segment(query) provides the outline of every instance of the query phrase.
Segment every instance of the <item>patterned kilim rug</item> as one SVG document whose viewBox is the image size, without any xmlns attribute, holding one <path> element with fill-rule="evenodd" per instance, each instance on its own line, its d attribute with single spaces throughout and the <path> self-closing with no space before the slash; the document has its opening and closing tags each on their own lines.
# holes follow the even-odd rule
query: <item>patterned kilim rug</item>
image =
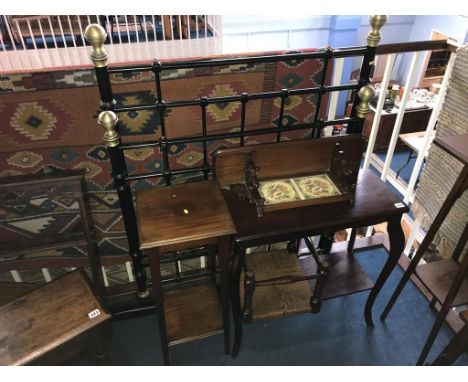
<svg viewBox="0 0 468 382">
<path fill-rule="evenodd" d="M 87 192 L 86 199 L 97 235 L 98 247 L 101 256 L 123 255 L 127 253 L 127 242 L 118 199 L 113 187 L 109 158 L 102 139 L 103 132 L 96 122 L 99 95 L 93 68 L 80 69 L 76 69 L 8 74 L 0 76 L 0 177 L 41 172 L 52 172 L 78 168 L 85 169 Z M 162 72 L 162 87 L 165 100 L 188 99 L 232 95 L 244 92 L 252 93 L 317 86 L 324 74 L 324 61 L 319 59 L 252 64 L 230 65 L 211 68 L 181 69 Z M 115 98 L 119 106 L 150 104 L 156 101 L 154 75 L 150 72 L 129 72 L 111 76 Z M 159 113 L 152 111 L 131 111 L 119 114 L 119 128 L 124 142 L 154 141 L 160 137 Z M 166 110 L 166 128 L 168 138 L 201 135 L 202 119 L 199 105 Z M 216 133 L 239 130 L 241 115 L 240 102 L 208 105 L 207 110 L 208 133 Z M 249 101 L 247 106 L 246 129 L 276 127 L 281 106 L 278 99 Z M 284 109 L 283 126 L 313 122 L 317 101 L 317 95 L 289 96 Z M 15 227 L 22 218 L 12 199 L 7 205 L 0 201 L 0 228 L 0 242 L 32 239 L 30 232 L 20 231 Z M 158 149 L 145 148 L 125 151 L 129 174 L 157 171 L 162 165 L 162 156 Z M 203 148 L 201 143 L 173 145 L 169 147 L 171 169 L 177 169 L 200 166 L 203 161 Z M 209 153 L 218 148 L 239 145 L 239 139 L 228 139 L 209 143 Z M 133 189 L 162 185 L 160 179 L 135 181 L 132 185 Z M 275 140 L 275 134 L 245 138 L 247 144 Z M 283 139 L 294 139 L 309 134 L 309 130 L 284 133 Z M 35 228 L 39 236 L 42 229 L 53 229 L 52 223 Z M 58 254 L 75 253 L 83 255 L 79 249 Z M 187 181 L 186 177 L 174 179 L 174 183 Z M 7 212 L 12 210 L 16 213 L 7 217 Z M 286 52 L 264 52 L 270 54 Z"/>
<path fill-rule="evenodd" d="M 429 228 L 451 188 L 462 169 L 462 164 L 436 145 L 432 145 L 415 197 L 413 209 L 422 226 L 425 230 Z M 452 73 L 449 79 L 447 91 L 438 120 L 436 136 L 440 137 L 468 133 L 468 46 L 463 46 L 458 49 Z M 433 241 L 439 252 L 439 256 L 443 258 L 450 257 L 468 218 L 468 195 L 466 191 L 451 210 Z"/>
</svg>

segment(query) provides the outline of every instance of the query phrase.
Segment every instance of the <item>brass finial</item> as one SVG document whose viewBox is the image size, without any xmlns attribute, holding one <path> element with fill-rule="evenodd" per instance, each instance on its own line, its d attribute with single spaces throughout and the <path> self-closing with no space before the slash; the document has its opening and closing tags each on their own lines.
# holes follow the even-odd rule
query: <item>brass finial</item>
<svg viewBox="0 0 468 382">
<path fill-rule="evenodd" d="M 358 96 L 360 100 L 360 102 L 356 108 L 356 116 L 359 118 L 366 118 L 366 116 L 370 109 L 369 104 L 369 102 L 373 99 L 375 95 L 375 91 L 372 86 L 368 85 L 364 85 L 366 86 L 361 87 L 358 93 Z"/>
<path fill-rule="evenodd" d="M 105 132 L 103 138 L 106 143 L 106 147 L 115 147 L 119 145 L 119 140 L 120 136 L 116 130 L 115 127 L 118 121 L 118 118 L 114 112 L 110 111 L 102 111 L 99 115 L 98 120 L 98 124 L 104 128 Z"/>
<path fill-rule="evenodd" d="M 95 67 L 103 67 L 107 66 L 107 53 L 104 48 L 104 43 L 107 37 L 107 35 L 103 27 L 97 24 L 91 24 L 86 27 L 85 32 L 85 37 L 88 42 L 92 45 L 93 49 L 90 55 L 90 57 L 93 62 Z"/>
<path fill-rule="evenodd" d="M 373 16 L 369 16 L 370 26 L 371 24 L 372 30 L 366 35 L 367 41 L 367 45 L 372 47 L 376 47 L 381 39 L 381 35 L 380 30 L 387 20 L 387 16 L 385 15 L 371 15 Z"/>
</svg>

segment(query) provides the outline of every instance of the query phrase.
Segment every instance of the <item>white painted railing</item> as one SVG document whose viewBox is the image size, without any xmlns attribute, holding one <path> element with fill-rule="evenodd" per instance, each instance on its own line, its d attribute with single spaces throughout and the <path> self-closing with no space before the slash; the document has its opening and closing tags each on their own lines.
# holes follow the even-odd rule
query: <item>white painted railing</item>
<svg viewBox="0 0 468 382">
<path fill-rule="evenodd" d="M 381 180 L 386 181 L 398 139 L 400 133 L 401 127 L 406 110 L 406 107 L 409 100 L 412 89 L 414 85 L 416 74 L 416 67 L 419 61 L 422 52 L 414 52 L 406 81 L 404 86 L 404 90 L 400 104 L 399 109 L 388 148 L 384 165 L 381 175 Z M 384 97 L 386 92 L 383 88 L 380 97 Z"/>
<path fill-rule="evenodd" d="M 431 115 L 428 124 L 423 130 L 425 131 L 422 146 L 418 153 L 417 158 L 412 170 L 408 184 L 392 170 L 391 166 L 403 121 L 412 90 L 416 86 L 417 70 L 425 51 L 412 52 L 412 58 L 401 99 L 399 103 L 399 110 L 393 128 L 389 145 L 385 155 L 385 160 L 381 159 L 374 151 L 386 97 L 386 90 L 389 85 L 395 63 L 400 53 L 391 53 L 386 55 L 386 61 L 385 70 L 380 85 L 380 89 L 371 130 L 368 139 L 368 143 L 363 162 L 362 169 L 368 169 L 371 165 L 380 175 L 382 180 L 392 185 L 402 196 L 405 202 L 411 205 L 414 199 L 414 193 L 417 181 L 426 156 L 430 147 L 436 122 L 443 102 L 448 82 L 457 52 L 452 52 L 445 73 L 437 99 L 433 106 Z M 415 240 L 421 243 L 425 233 L 420 227 L 419 223 L 414 221 L 409 214 L 404 214 L 405 223 L 410 227 L 410 233 L 406 245 L 405 254 L 409 254 Z M 338 85 L 349 82 L 343 78 L 343 59 L 334 60 L 332 85 Z M 328 112 L 328 119 L 333 119 L 337 113 L 338 101 L 338 93 L 331 93 Z M 367 227 L 366 236 L 370 236 L 373 231 L 373 227 Z M 324 136 L 331 135 L 331 131 L 324 131 Z M 343 112 L 338 110 L 338 114 Z"/>
<path fill-rule="evenodd" d="M 422 52 L 413 52 L 413 54 L 401 101 L 399 104 L 399 111 L 393 128 L 391 140 L 385 156 L 385 161 L 383 161 L 374 153 L 374 149 L 386 93 L 383 89 L 387 89 L 393 66 L 396 58 L 396 54 L 389 54 L 385 71 L 381 85 L 381 91 L 377 102 L 377 106 L 365 156 L 363 168 L 368 168 L 371 164 L 381 175 L 381 179 L 386 182 L 388 181 L 402 196 L 405 202 L 411 205 L 414 199 L 414 193 L 416 185 L 424 160 L 430 148 L 431 140 L 436 123 L 444 98 L 448 82 L 456 55 L 456 52 L 452 52 L 449 62 L 447 66 L 438 96 L 433 106 L 430 118 L 425 130 L 422 146 L 418 153 L 417 158 L 412 170 L 408 185 L 403 179 L 397 177 L 395 173 L 390 166 L 392 162 L 403 119 L 405 115 L 405 111 L 410 98 L 411 89 L 415 86 L 416 70 L 417 64 L 421 57 Z M 410 228 L 410 233 L 405 247 L 404 254 L 409 255 L 415 240 L 421 242 L 425 234 L 421 229 L 418 221 L 413 219 L 409 214 L 405 214 L 404 219 L 406 223 Z"/>
<path fill-rule="evenodd" d="M 111 64 L 150 60 L 156 57 L 162 59 L 216 54 L 221 52 L 221 16 L 209 15 L 81 15 L 66 16 L 4 16 L 0 17 L 0 71 L 4 72 L 67 66 L 90 65 L 89 56 L 84 37 L 84 32 L 87 24 L 98 23 L 104 27 L 108 35 L 106 48 L 109 54 Z"/>
</svg>

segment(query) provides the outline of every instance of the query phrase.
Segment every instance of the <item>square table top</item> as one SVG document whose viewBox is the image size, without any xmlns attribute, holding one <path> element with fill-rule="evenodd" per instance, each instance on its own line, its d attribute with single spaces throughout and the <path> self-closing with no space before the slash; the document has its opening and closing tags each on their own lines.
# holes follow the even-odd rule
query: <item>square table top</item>
<svg viewBox="0 0 468 382">
<path fill-rule="evenodd" d="M 22 365 L 31 361 L 95 326 L 107 320 L 111 317 L 103 308 L 95 296 L 82 270 L 76 270 L 0 307 L 0 365 Z M 95 312 L 90 317 L 90 312 Z"/>
<path fill-rule="evenodd" d="M 140 243 L 140 249 L 146 249 L 168 245 L 229 235 L 234 234 L 236 231 L 228 209 L 220 189 L 216 181 L 210 180 L 140 190 L 136 192 L 136 212 Z"/>
</svg>

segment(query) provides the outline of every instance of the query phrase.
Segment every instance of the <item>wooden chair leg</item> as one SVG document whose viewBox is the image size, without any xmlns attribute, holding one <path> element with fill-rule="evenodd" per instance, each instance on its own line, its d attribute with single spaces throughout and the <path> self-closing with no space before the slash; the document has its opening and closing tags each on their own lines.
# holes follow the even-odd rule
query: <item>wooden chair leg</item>
<svg viewBox="0 0 468 382">
<path fill-rule="evenodd" d="M 252 309 L 253 301 L 253 296 L 255 289 L 255 275 L 253 271 L 249 270 L 245 272 L 244 279 L 244 302 L 242 311 L 243 323 L 251 323 L 253 315 Z"/>
<path fill-rule="evenodd" d="M 328 276 L 328 271 L 326 270 L 322 270 L 318 271 L 316 282 L 313 294 L 310 300 L 311 312 L 312 313 L 316 313 L 320 312 L 322 300 L 322 292 Z"/>
</svg>

